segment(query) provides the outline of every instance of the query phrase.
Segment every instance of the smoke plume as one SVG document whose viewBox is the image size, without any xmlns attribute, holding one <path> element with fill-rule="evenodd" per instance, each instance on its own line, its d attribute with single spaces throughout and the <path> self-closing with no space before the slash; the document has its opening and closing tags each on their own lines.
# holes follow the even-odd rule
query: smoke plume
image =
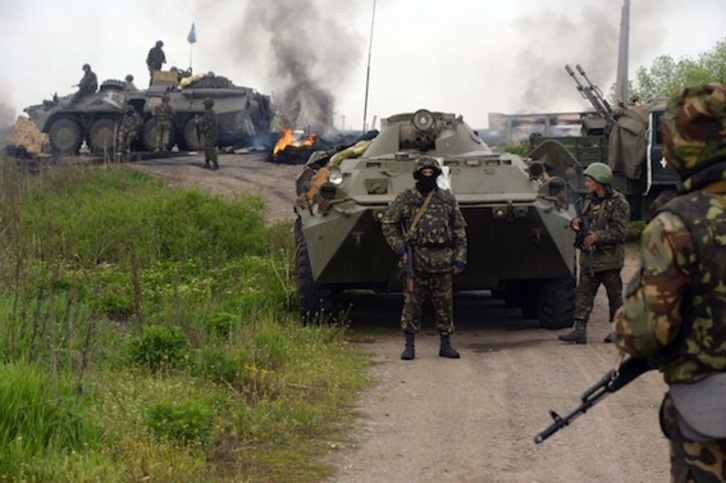
<svg viewBox="0 0 726 483">
<path fill-rule="evenodd" d="M 332 127 L 335 108 L 335 91 L 344 87 L 354 67 L 361 61 L 365 40 L 359 33 L 345 25 L 346 19 L 353 19 L 356 13 L 356 6 L 332 0 L 252 0 L 249 4 L 234 39 L 233 49 L 236 59 L 253 68 L 266 69 L 266 83 L 273 88 L 274 104 L 282 123 L 292 128 L 306 128 L 321 131 Z"/>
</svg>

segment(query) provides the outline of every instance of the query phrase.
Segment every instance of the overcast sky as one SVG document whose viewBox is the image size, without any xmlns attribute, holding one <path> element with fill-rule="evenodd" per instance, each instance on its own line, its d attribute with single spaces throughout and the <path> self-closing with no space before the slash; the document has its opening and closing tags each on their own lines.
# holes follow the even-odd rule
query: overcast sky
<svg viewBox="0 0 726 483">
<path fill-rule="evenodd" d="M 149 82 L 144 59 L 156 40 L 164 40 L 168 66 L 193 67 L 195 72 L 212 71 L 277 98 L 294 83 L 329 93 L 334 101 L 334 121 L 338 128 L 361 129 L 363 118 L 373 0 L 0 0 L 0 42 L 3 60 L 0 75 L 0 125 L 12 124 L 23 108 L 53 96 L 72 93 L 82 75 L 81 64 L 90 63 L 100 80 L 134 75 L 140 88 Z M 563 67 L 567 64 L 582 64 L 593 81 L 607 93 L 615 78 L 621 0 L 377 0 L 371 54 L 367 116 L 369 125 L 373 119 L 424 108 L 461 114 L 475 128 L 487 127 L 489 112 L 517 113 L 588 109 Z M 631 0 L 630 75 L 660 55 L 695 57 L 726 37 L 726 0 Z M 197 41 L 191 49 L 186 37 L 193 21 L 196 25 Z"/>
</svg>

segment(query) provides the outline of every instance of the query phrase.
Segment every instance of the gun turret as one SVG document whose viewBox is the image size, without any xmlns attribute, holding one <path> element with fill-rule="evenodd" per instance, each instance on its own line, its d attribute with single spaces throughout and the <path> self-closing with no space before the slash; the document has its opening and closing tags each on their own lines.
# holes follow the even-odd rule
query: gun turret
<svg viewBox="0 0 726 483">
<path fill-rule="evenodd" d="M 575 67 L 584 80 L 586 84 L 580 81 L 572 68 L 568 65 L 564 66 L 567 73 L 573 78 L 577 85 L 577 88 L 581 95 L 590 102 L 598 113 L 600 115 L 611 123 L 615 122 L 612 108 L 604 97 L 600 89 L 590 81 L 584 70 L 579 64 Z"/>
</svg>

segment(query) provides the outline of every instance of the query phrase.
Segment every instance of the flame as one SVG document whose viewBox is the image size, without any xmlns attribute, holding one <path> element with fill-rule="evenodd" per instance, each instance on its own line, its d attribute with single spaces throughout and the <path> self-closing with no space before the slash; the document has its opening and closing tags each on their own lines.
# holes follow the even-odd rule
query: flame
<svg viewBox="0 0 726 483">
<path fill-rule="evenodd" d="M 295 141 L 293 138 L 293 131 L 289 128 L 283 128 L 280 137 L 277 141 L 273 149 L 273 155 L 277 155 L 281 151 L 285 150 L 289 146 L 293 146 L 297 147 L 302 146 L 312 146 L 315 142 L 317 136 L 316 133 L 311 133 L 304 141 Z"/>
</svg>

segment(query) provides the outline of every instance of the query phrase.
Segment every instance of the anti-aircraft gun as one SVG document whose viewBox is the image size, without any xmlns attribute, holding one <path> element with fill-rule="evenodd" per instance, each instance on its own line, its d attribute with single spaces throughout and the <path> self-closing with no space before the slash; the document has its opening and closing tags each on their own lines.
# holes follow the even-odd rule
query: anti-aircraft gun
<svg viewBox="0 0 726 483">
<path fill-rule="evenodd" d="M 574 193 L 585 193 L 583 171 L 591 162 L 604 162 L 614 170 L 613 187 L 626 195 L 631 206 L 634 219 L 648 218 L 658 197 L 668 197 L 678 189 L 681 180 L 676 172 L 668 167 L 663 156 L 662 139 L 660 131 L 660 121 L 666 106 L 661 102 L 641 104 L 635 102 L 621 103 L 615 108 L 605 99 L 600 88 L 589 79 L 585 71 L 580 65 L 575 65 L 576 72 L 567 64 L 565 69 L 575 82 L 579 93 L 592 104 L 595 112 L 583 116 L 581 136 L 549 137 L 541 136 L 532 138 L 534 146 L 527 156 L 552 166 L 566 166 L 577 173 L 572 186 Z"/>
</svg>

